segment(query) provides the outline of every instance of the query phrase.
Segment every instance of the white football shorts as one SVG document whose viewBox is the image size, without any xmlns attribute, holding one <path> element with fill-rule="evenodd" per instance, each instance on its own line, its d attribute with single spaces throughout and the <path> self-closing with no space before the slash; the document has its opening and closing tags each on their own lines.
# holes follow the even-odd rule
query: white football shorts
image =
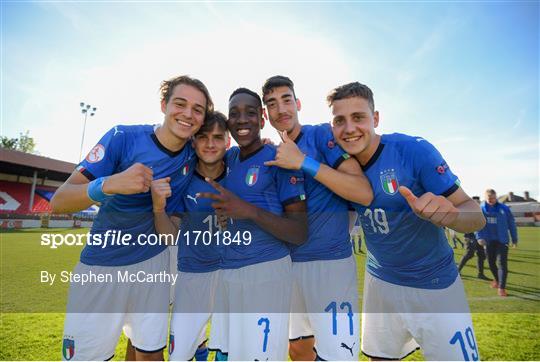
<svg viewBox="0 0 540 362">
<path fill-rule="evenodd" d="M 289 337 L 291 341 L 311 337 L 315 337 L 315 348 L 319 357 L 325 360 L 358 360 L 360 345 L 360 317 L 358 299 L 358 287 L 356 265 L 354 256 L 342 259 L 301 262 L 292 263 L 293 283 Z"/>
<path fill-rule="evenodd" d="M 425 360 L 480 360 L 468 305 L 462 282 L 459 275 L 451 286 L 444 289 L 424 289 L 414 288 L 392 284 L 375 277 L 366 272 L 365 276 L 362 321 L 362 352 L 369 357 L 389 359 L 401 359 L 418 349 L 422 348 Z"/>
<path fill-rule="evenodd" d="M 213 311 L 216 288 L 220 280 L 221 269 L 213 272 L 199 273 L 178 272 L 178 277 L 175 289 L 173 312 L 171 319 L 169 345 L 169 358 L 171 361 L 182 360 L 190 360 L 193 358 L 198 346 L 206 340 L 206 325 L 210 318 Z"/>
<path fill-rule="evenodd" d="M 155 352 L 165 348 L 167 340 L 168 314 L 170 287 L 170 279 L 164 278 L 147 282 L 146 275 L 169 274 L 169 252 L 167 249 L 157 255 L 140 263 L 123 266 L 103 266 L 87 265 L 79 262 L 75 268 L 74 273 L 82 275 L 111 275 L 110 280 L 85 284 L 72 282 L 70 286 L 62 347 L 62 359 L 67 360 L 106 360 L 113 357 L 116 345 L 123 329 L 127 337 L 131 339 L 133 346 L 142 352 Z M 128 281 L 122 278 L 127 275 L 138 276 L 140 280 Z"/>
<path fill-rule="evenodd" d="M 217 350 L 227 353 L 229 360 L 287 360 L 290 298 L 291 290 L 291 258 L 287 256 L 277 260 L 251 265 L 236 269 L 228 269 L 222 270 L 222 282 L 218 287 L 215 312 L 212 317 L 212 325 L 210 337 L 210 349 Z"/>
</svg>

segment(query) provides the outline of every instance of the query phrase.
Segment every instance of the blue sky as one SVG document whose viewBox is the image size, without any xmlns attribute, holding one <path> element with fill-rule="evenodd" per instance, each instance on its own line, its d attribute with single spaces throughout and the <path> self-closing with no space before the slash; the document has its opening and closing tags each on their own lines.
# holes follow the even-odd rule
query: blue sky
<svg viewBox="0 0 540 362">
<path fill-rule="evenodd" d="M 161 80 L 180 74 L 189 74 L 204 80 L 220 110 L 226 111 L 228 95 L 238 86 L 246 86 L 258 91 L 266 78 L 276 74 L 288 75 L 295 81 L 297 94 L 304 104 L 300 115 L 302 123 L 320 123 L 329 121 L 329 112 L 324 100 L 331 88 L 355 79 L 369 85 L 374 91 L 376 107 L 381 113 L 380 133 L 401 132 L 425 137 L 439 148 L 469 194 L 478 196 L 486 187 L 494 187 L 501 195 L 511 190 L 518 194 L 528 189 L 535 198 L 539 196 L 539 14 L 539 2 L 409 2 L 278 3 L 64 2 L 1 2 L 2 86 L 1 105 L 2 135 L 13 136 L 28 129 L 37 142 L 37 150 L 43 155 L 74 162 L 78 159 L 83 124 L 78 102 L 84 101 L 99 107 L 96 116 L 88 120 L 84 148 L 88 151 L 106 130 L 117 124 L 161 123 L 162 119 L 159 106 L 158 88 Z M 262 134 L 277 140 L 276 132 L 267 127 Z"/>
</svg>

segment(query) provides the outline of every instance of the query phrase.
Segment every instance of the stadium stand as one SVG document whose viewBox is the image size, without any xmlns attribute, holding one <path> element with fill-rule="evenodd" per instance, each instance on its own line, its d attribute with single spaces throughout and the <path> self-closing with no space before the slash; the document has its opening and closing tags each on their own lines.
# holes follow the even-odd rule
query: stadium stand
<svg viewBox="0 0 540 362">
<path fill-rule="evenodd" d="M 0 228 L 51 227 L 67 227 L 90 226 L 93 218 L 98 209 L 94 206 L 80 213 L 67 215 L 50 215 L 51 210 L 49 202 L 57 188 L 67 179 L 75 167 L 75 164 L 32 154 L 0 148 Z"/>
<path fill-rule="evenodd" d="M 48 202 L 57 188 L 52 187 L 42 186 L 36 187 L 33 202 L 30 199 L 32 185 L 18 182 L 0 181 L 0 209 L 0 213 L 23 214 L 46 213 L 50 213 L 51 210 Z"/>
</svg>

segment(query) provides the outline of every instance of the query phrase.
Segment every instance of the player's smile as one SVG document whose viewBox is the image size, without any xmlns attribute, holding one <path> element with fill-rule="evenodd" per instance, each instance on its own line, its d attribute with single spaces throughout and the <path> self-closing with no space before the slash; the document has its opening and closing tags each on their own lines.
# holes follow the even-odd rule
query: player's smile
<svg viewBox="0 0 540 362">
<path fill-rule="evenodd" d="M 185 127 L 190 128 L 194 125 L 193 124 L 185 121 L 183 121 L 180 119 L 176 119 L 176 121 L 179 125 Z"/>
<path fill-rule="evenodd" d="M 336 140 L 345 151 L 351 155 L 355 155 L 360 153 L 364 151 L 367 145 L 366 142 L 366 137 L 362 134 L 358 134 L 359 130 L 354 128 L 349 132 L 346 130 L 339 135 L 336 131 L 335 136 Z"/>
<path fill-rule="evenodd" d="M 350 143 L 360 140 L 362 136 L 355 136 L 351 137 L 348 137 L 342 138 L 344 142 L 349 143 Z"/>
<path fill-rule="evenodd" d="M 237 128 L 236 132 L 237 134 L 237 136 L 242 137 L 246 136 L 252 131 L 248 128 Z"/>
<path fill-rule="evenodd" d="M 236 141 L 240 146 L 247 143 L 251 143 L 254 139 L 258 137 L 259 132 L 253 132 L 253 128 L 246 126 L 248 125 L 239 125 L 236 127 L 231 127 L 230 130 L 231 134 Z"/>
</svg>

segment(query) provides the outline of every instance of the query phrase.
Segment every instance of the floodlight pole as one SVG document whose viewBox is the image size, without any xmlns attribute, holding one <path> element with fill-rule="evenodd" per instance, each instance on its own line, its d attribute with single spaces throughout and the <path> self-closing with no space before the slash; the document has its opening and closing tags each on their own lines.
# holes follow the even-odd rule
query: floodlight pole
<svg viewBox="0 0 540 362">
<path fill-rule="evenodd" d="M 82 137 L 81 144 L 80 148 L 79 161 L 80 162 L 82 158 L 82 152 L 84 143 L 85 131 L 88 114 L 90 111 L 90 116 L 94 116 L 95 113 L 97 109 L 96 107 L 93 107 L 89 104 L 85 104 L 84 102 L 80 102 L 81 112 L 84 116 L 84 121 Z"/>
</svg>

